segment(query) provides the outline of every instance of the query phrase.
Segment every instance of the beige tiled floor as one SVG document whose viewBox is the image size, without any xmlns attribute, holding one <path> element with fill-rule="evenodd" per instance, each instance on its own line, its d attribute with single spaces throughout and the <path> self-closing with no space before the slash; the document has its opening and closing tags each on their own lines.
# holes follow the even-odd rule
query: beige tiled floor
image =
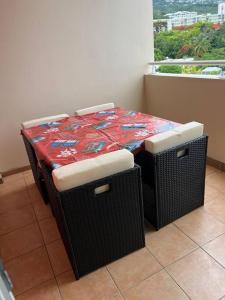
<svg viewBox="0 0 225 300">
<path fill-rule="evenodd" d="M 75 300 L 113 300 L 130 299 L 150 300 L 203 299 L 225 299 L 225 174 L 211 167 L 207 167 L 207 173 L 205 197 L 205 206 L 198 209 L 156 232 L 150 225 L 146 225 L 146 244 L 145 248 L 106 266 L 76 281 L 58 231 L 56 224 L 49 207 L 44 204 L 36 188 L 30 171 L 6 177 L 0 188 L 0 255 L 13 282 L 16 299 L 23 300 L 58 300 L 62 299 Z"/>
</svg>

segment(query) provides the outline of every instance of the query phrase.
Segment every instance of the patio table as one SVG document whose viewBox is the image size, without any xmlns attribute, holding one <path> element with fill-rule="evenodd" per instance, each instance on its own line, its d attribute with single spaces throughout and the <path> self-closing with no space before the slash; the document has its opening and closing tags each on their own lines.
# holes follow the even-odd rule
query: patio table
<svg viewBox="0 0 225 300">
<path fill-rule="evenodd" d="M 173 129 L 180 124 L 171 121 L 145 114 L 118 107 L 82 116 L 73 116 L 62 120 L 41 125 L 22 130 L 22 133 L 31 144 L 37 155 L 40 160 L 44 160 L 53 169 L 75 162 L 85 159 L 92 158 L 105 153 L 125 148 L 131 151 L 135 154 L 143 148 L 144 139 L 153 135 Z"/>
</svg>

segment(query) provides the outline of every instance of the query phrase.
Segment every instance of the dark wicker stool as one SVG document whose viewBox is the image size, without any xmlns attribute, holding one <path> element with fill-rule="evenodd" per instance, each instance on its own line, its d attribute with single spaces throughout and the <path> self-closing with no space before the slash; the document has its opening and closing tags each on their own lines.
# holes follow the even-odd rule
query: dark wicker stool
<svg viewBox="0 0 225 300">
<path fill-rule="evenodd" d="M 204 193 L 205 179 L 206 159 L 208 136 L 203 136 L 201 137 L 179 146 L 170 149 L 157 154 L 152 154 L 146 151 L 137 154 L 134 161 L 141 166 L 142 172 L 143 195 L 144 203 L 144 211 L 145 217 L 157 230 L 179 218 L 204 204 Z M 182 154 L 179 158 L 178 154 Z"/>
<path fill-rule="evenodd" d="M 74 272 L 77 279 L 81 276 L 124 256 L 132 252 L 145 246 L 144 230 L 143 225 L 143 211 L 140 168 L 136 166 L 133 168 L 99 180 L 62 192 L 57 191 L 53 182 L 50 169 L 42 161 L 41 163 L 43 172 L 49 193 L 50 203 L 53 209 L 60 232 Z M 100 194 L 95 194 L 95 188 L 109 184 L 109 190 Z"/>
<path fill-rule="evenodd" d="M 31 168 L 35 182 L 40 193 L 42 197 L 42 198 L 47 205 L 48 202 L 48 196 L 46 187 L 42 173 L 42 171 L 37 158 L 34 150 L 28 139 L 22 134 L 23 139 L 27 153 L 29 160 Z"/>
</svg>

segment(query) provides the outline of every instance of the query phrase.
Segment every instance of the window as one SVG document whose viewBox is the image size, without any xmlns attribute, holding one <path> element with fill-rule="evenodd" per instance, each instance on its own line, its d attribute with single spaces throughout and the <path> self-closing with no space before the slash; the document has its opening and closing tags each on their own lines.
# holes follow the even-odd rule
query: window
<svg viewBox="0 0 225 300">
<path fill-rule="evenodd" d="M 211 0 L 153 0 L 154 22 L 154 52 L 155 60 L 154 69 L 156 73 L 195 74 L 205 76 L 225 76 L 225 1 Z M 162 63 L 156 63 L 160 61 Z"/>
</svg>

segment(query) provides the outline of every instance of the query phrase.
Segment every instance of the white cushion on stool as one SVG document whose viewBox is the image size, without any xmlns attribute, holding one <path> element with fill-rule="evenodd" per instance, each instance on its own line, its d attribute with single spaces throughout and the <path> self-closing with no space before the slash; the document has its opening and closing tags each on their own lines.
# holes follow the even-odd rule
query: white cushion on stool
<svg viewBox="0 0 225 300">
<path fill-rule="evenodd" d="M 177 127 L 172 130 L 162 133 L 158 134 L 146 139 L 145 142 L 145 147 L 146 151 L 150 152 L 154 154 L 155 154 L 179 145 L 197 138 L 203 135 L 204 125 L 200 123 L 196 122 L 192 121 L 194 122 L 187 123 Z"/>
<path fill-rule="evenodd" d="M 99 157 L 84 160 L 73 163 L 59 168 L 52 171 L 52 175 L 54 183 L 58 191 L 63 191 L 103 178 L 123 171 L 134 167 L 134 158 L 132 153 L 125 149 L 124 149 L 97 156 Z"/>
<path fill-rule="evenodd" d="M 106 104 L 102 104 L 100 105 L 94 106 L 79 110 L 75 111 L 75 115 L 80 115 L 80 116 L 82 115 L 98 112 L 103 110 L 112 109 L 115 107 L 114 103 L 104 103 Z"/>
<path fill-rule="evenodd" d="M 69 115 L 67 114 L 59 114 L 61 115 L 49 116 L 37 119 L 29 120 L 31 121 L 26 121 L 21 124 L 22 128 L 24 129 L 40 125 L 45 124 L 51 122 L 58 121 L 65 118 L 69 117 Z"/>
</svg>

